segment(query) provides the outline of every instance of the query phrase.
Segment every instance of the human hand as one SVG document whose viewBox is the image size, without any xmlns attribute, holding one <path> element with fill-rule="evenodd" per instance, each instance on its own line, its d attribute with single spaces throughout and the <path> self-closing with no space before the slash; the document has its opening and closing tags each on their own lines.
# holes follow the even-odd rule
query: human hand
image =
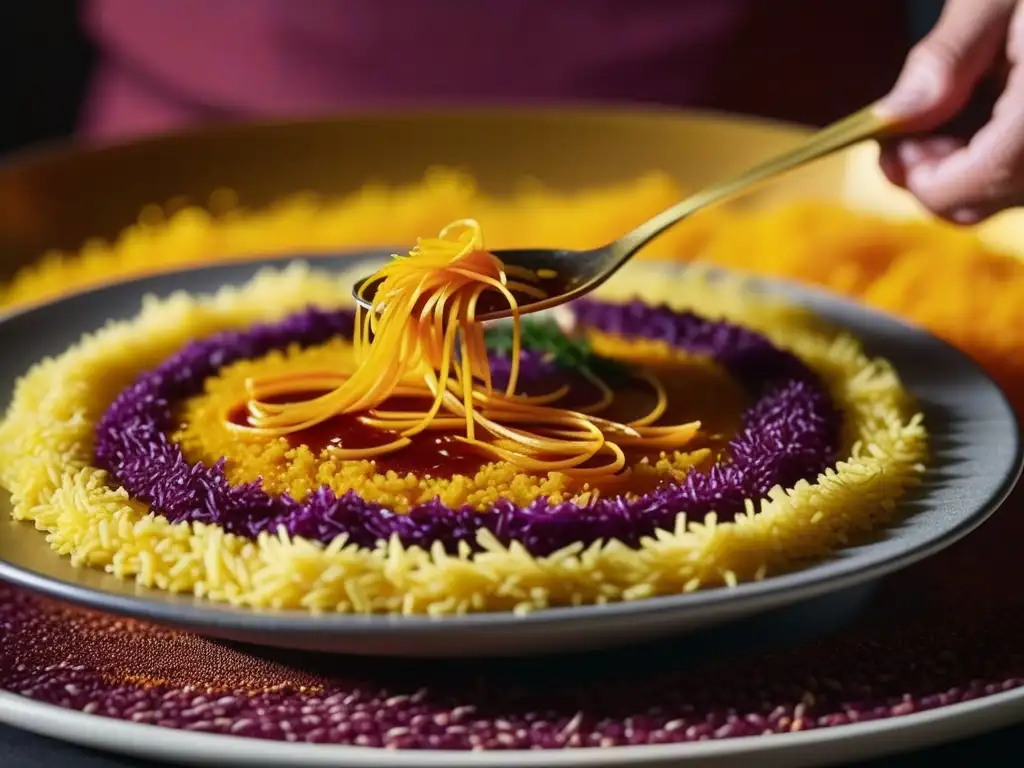
<svg viewBox="0 0 1024 768">
<path fill-rule="evenodd" d="M 911 51 L 896 86 L 879 104 L 880 112 L 896 119 L 913 134 L 884 141 L 880 160 L 882 169 L 891 182 L 907 189 L 935 214 L 961 224 L 974 224 L 1004 209 L 1024 204 L 1024 2 L 1013 0 L 946 0 L 940 19 L 933 30 Z M 953 124 L 978 105 L 984 109 L 984 119 L 972 129 L 958 130 Z"/>
</svg>

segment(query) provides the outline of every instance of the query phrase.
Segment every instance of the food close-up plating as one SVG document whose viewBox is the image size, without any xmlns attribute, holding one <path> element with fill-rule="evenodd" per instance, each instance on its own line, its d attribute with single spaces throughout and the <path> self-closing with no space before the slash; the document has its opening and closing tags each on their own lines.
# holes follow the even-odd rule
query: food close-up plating
<svg viewBox="0 0 1024 768">
<path fill-rule="evenodd" d="M 104 328 L 24 377 L 0 432 L 5 483 L 13 492 L 15 516 L 48 530 L 51 545 L 75 560 L 151 586 L 244 605 L 346 612 L 463 613 L 631 600 L 758 580 L 813 561 L 888 519 L 923 470 L 927 452 L 926 428 L 890 364 L 865 357 L 854 338 L 809 322 L 776 322 L 755 296 L 734 316 L 710 320 L 695 312 L 642 303 L 585 299 L 569 305 L 569 322 L 519 317 L 488 330 L 472 314 L 481 296 L 496 290 L 516 309 L 515 291 L 540 290 L 541 277 L 511 279 L 484 247 L 478 223 L 458 222 L 381 268 L 382 284 L 372 311 L 346 308 L 344 278 L 299 269 L 263 274 L 241 289 L 151 302 L 136 319 Z M 699 272 L 676 278 L 678 297 L 710 290 Z M 711 433 L 693 405 L 705 402 L 710 424 L 731 425 L 731 434 Z M 724 282 L 709 294 L 742 290 Z"/>
<path fill-rule="evenodd" d="M 308 615 L 510 615 L 525 621 L 546 611 L 723 591 L 809 569 L 901 525 L 937 459 L 930 420 L 901 379 L 899 361 L 873 356 L 854 332 L 749 284 L 744 271 L 811 281 L 920 323 L 973 354 L 1020 404 L 1016 348 L 993 328 L 1014 322 L 1017 265 L 943 225 L 891 222 L 812 203 L 750 212 L 709 211 L 651 247 L 693 264 L 683 270 L 640 259 L 591 296 L 549 313 L 479 324 L 464 309 L 475 293 L 493 303 L 504 266 L 484 257 L 492 244 L 561 242 L 584 248 L 681 194 L 659 175 L 570 198 L 536 188 L 505 204 L 479 195 L 465 178 L 441 170 L 417 188 L 369 191 L 337 203 L 297 198 L 265 212 L 149 211 L 114 244 L 91 243 L 81 254 L 55 254 L 17 274 L 5 297 L 10 308 L 40 301 L 58 280 L 68 291 L 147 272 L 150 253 L 172 253 L 177 268 L 283 250 L 307 253 L 366 243 L 376 209 L 395 210 L 395 234 L 421 246 L 390 261 L 392 314 L 354 305 L 351 286 L 382 263 L 325 268 L 315 260 L 264 270 L 242 284 L 148 298 L 130 317 L 87 329 L 76 343 L 24 371 L 0 429 L 0 469 L 15 518 L 38 528 L 55 556 L 129 582 L 250 610 L 285 609 Z M 0 687 L 30 700 L 131 723 L 275 741 L 423 750 L 553 749 L 712 742 L 888 721 L 1011 692 L 1024 681 L 1015 640 L 1023 618 L 983 585 L 994 571 L 1010 573 L 1013 519 L 1000 514 L 977 538 L 988 546 L 984 567 L 971 572 L 972 548 L 957 547 L 898 577 L 857 624 L 825 638 L 714 657 L 676 653 L 675 643 L 611 652 L 599 675 L 588 657 L 487 662 L 356 659 L 245 647 L 75 608 L 5 587 L 0 602 L 8 649 L 0 658 Z M 933 264 L 969 260 L 986 313 L 950 300 Z M 513 303 L 545 291 L 547 276 L 504 273 Z"/>
</svg>

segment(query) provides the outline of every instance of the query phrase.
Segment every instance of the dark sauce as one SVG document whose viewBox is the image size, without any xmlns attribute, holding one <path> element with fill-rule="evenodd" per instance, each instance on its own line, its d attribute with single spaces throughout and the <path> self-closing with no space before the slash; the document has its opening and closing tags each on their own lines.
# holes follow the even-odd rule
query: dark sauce
<svg viewBox="0 0 1024 768">
<path fill-rule="evenodd" d="M 490 453 L 460 441 L 464 426 L 448 430 L 431 430 L 411 437 L 409 446 L 372 459 L 380 473 L 392 471 L 401 476 L 411 473 L 419 477 L 450 478 L 457 475 L 474 476 L 483 466 L 496 460 Z M 708 410 L 722 414 L 722 408 L 709 408 L 708 397 L 729 400 L 734 396 L 718 377 L 703 367 L 676 363 L 665 366 L 657 373 L 669 392 L 669 407 L 657 425 L 685 423 L 708 416 Z M 328 448 L 371 448 L 387 444 L 399 436 L 398 432 L 364 424 L 359 414 L 336 415 L 310 428 L 284 436 L 292 448 L 304 445 L 315 455 Z M 532 381 L 519 388 L 519 395 L 538 395 L 548 393 L 566 384 L 571 384 L 569 392 L 553 405 L 566 409 L 584 408 L 601 400 L 600 389 L 582 376 L 560 372 L 554 380 Z M 632 378 L 615 387 L 615 401 L 599 416 L 624 423 L 643 417 L 656 403 L 655 392 L 648 382 Z M 720 416 L 711 423 L 705 420 L 701 432 L 684 450 L 691 451 L 705 446 L 715 452 L 724 446 L 724 439 L 710 436 L 718 430 L 731 435 L 738 426 L 738 421 Z M 431 405 L 427 398 L 393 397 L 380 408 L 389 411 L 423 411 Z M 627 467 L 647 458 L 655 461 L 661 451 L 647 452 L 633 448 L 626 448 Z M 272 404 L 313 398 L 320 393 L 297 393 L 266 398 Z M 228 416 L 233 423 L 247 426 L 247 410 L 243 404 Z M 725 412 L 740 415 L 744 402 L 738 401 L 727 405 Z M 604 463 L 608 458 L 602 455 L 581 466 L 588 467 Z M 489 436 L 481 431 L 478 436 L 485 441 Z"/>
<path fill-rule="evenodd" d="M 601 390 L 589 380 L 581 376 L 569 375 L 560 372 L 552 377 L 546 377 L 542 380 L 520 381 L 516 394 L 522 396 L 541 396 L 549 394 L 567 384 L 571 387 L 561 398 L 550 405 L 567 410 L 583 408 L 594 405 L 600 401 L 602 397 Z"/>
<path fill-rule="evenodd" d="M 494 461 L 493 457 L 475 446 L 465 444 L 457 439 L 463 432 L 459 430 L 431 430 L 411 437 L 409 445 L 398 450 L 372 458 L 379 473 L 392 471 L 401 476 L 411 473 L 419 477 L 449 478 L 458 475 L 473 476 L 485 465 Z M 365 424 L 360 418 L 360 414 L 340 414 L 308 428 L 284 436 L 291 447 L 306 446 L 315 456 L 332 447 L 351 449 L 377 447 L 393 441 L 400 436 L 398 432 Z M 412 398 L 391 398 L 382 408 L 394 411 L 423 410 L 431 404 L 426 399 Z M 234 424 L 247 425 L 247 409 L 243 404 L 228 416 Z M 294 395 L 281 395 L 267 398 L 270 403 L 293 402 L 301 398 Z M 303 399 L 311 399 L 319 393 L 305 394 Z"/>
</svg>

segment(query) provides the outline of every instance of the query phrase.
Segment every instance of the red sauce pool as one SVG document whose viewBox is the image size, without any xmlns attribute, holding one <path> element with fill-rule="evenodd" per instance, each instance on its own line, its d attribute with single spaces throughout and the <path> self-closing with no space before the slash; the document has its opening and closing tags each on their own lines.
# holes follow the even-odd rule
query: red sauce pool
<svg viewBox="0 0 1024 768">
<path fill-rule="evenodd" d="M 392 471 L 401 476 L 411 473 L 419 477 L 451 478 L 456 475 L 473 476 L 485 465 L 495 460 L 492 455 L 458 440 L 464 433 L 462 427 L 450 430 L 431 430 L 411 437 L 410 445 L 373 459 L 380 474 Z M 343 414 L 331 418 L 309 428 L 284 436 L 292 447 L 304 445 L 317 456 L 324 449 L 333 446 L 341 448 L 371 448 L 386 444 L 398 438 L 398 432 L 364 424 L 359 414 Z M 655 404 L 654 394 L 648 384 L 634 380 L 625 386 L 631 391 L 626 397 L 620 389 L 613 405 L 601 416 L 621 421 L 627 421 L 640 417 Z M 557 404 L 564 408 L 584 407 L 600 400 L 600 391 L 586 379 L 573 377 L 571 392 Z M 431 404 L 426 398 L 390 398 L 383 408 L 393 411 L 422 411 Z M 297 393 L 269 397 L 268 402 L 280 403 L 317 397 L 320 393 Z M 567 382 L 544 382 L 522 394 L 539 394 L 552 391 Z M 241 425 L 247 425 L 247 412 L 243 405 L 228 416 L 232 422 Z M 646 453 L 627 449 L 627 463 L 638 462 Z M 658 423 L 674 423 L 670 418 L 663 417 Z M 698 438 L 691 447 L 703 441 Z"/>
<path fill-rule="evenodd" d="M 379 473 L 393 471 L 402 476 L 412 473 L 420 477 L 429 476 L 447 478 L 457 475 L 474 475 L 480 468 L 494 460 L 489 454 L 455 439 L 462 434 L 461 430 L 433 430 L 410 437 L 411 443 L 401 449 L 373 458 Z M 399 436 L 398 432 L 368 425 L 361 421 L 359 414 L 342 414 L 300 431 L 284 436 L 292 447 L 305 446 L 317 456 L 324 448 L 371 448 L 387 444 Z M 412 398 L 393 398 L 386 403 L 387 410 L 423 410 L 430 402 Z M 233 423 L 247 426 L 247 412 L 243 405 L 228 416 Z M 267 398 L 272 404 L 298 400 L 294 394 Z M 311 399 L 319 393 L 304 393 L 303 398 Z"/>
</svg>

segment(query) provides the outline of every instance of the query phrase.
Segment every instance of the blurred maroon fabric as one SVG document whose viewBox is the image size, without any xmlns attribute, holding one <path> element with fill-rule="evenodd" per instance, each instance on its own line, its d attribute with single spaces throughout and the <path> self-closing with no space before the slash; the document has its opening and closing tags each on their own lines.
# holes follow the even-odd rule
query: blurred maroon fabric
<svg viewBox="0 0 1024 768">
<path fill-rule="evenodd" d="M 479 104 L 539 104 L 555 102 L 641 102 L 733 111 L 811 123 L 826 122 L 881 96 L 894 80 L 909 42 L 903 3 L 883 0 L 84 0 L 84 22 L 101 55 L 80 128 L 85 137 L 107 139 L 174 129 L 196 123 L 264 117 L 299 117 L 368 109 Z"/>
</svg>

